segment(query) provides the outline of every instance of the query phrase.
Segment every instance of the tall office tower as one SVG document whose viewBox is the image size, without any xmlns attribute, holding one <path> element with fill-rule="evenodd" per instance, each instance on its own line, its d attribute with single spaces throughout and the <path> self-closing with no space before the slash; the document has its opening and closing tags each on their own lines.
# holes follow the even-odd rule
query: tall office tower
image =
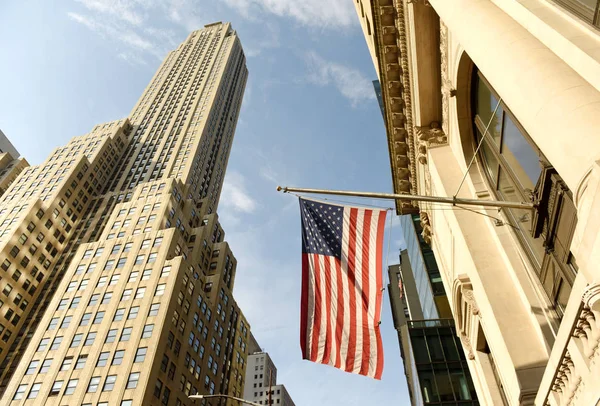
<svg viewBox="0 0 600 406">
<path fill-rule="evenodd" d="M 189 405 L 188 395 L 196 393 L 219 393 L 239 395 L 243 392 L 245 352 L 249 326 L 232 296 L 236 264 L 217 219 L 216 211 L 247 76 L 244 54 L 239 39 L 229 24 L 216 23 L 194 32 L 174 51 L 169 53 L 132 112 L 130 118 L 96 126 L 89 134 L 73 138 L 66 146 L 55 150 L 43 164 L 25 169 L 0 200 L 0 282 L 1 302 L 0 368 L 4 393 L 1 404 L 90 405 Z"/>
<path fill-rule="evenodd" d="M 401 226 L 407 249 L 402 251 L 400 257 L 400 264 L 390 266 L 388 270 L 390 283 L 388 289 L 394 324 L 397 331 L 412 406 L 431 405 L 479 405 L 467 363 L 467 358 L 462 348 L 461 339 L 457 336 L 457 332 L 444 288 L 442 284 L 436 260 L 431 248 L 423 239 L 419 215 L 403 215 L 401 219 Z"/>
<path fill-rule="evenodd" d="M 244 398 L 259 404 L 270 405 L 291 406 L 295 405 L 284 384 L 277 384 L 277 369 L 268 353 L 261 350 L 252 333 L 248 343 L 248 349 L 247 366 L 245 378 Z"/>
</svg>

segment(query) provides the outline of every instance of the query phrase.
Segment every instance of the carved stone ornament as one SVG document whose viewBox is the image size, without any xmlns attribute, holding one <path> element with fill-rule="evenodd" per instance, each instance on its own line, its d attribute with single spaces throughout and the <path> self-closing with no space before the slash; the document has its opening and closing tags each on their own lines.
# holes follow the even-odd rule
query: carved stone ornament
<svg viewBox="0 0 600 406">
<path fill-rule="evenodd" d="M 600 301 L 600 283 L 596 282 L 591 284 L 586 287 L 582 295 L 582 301 L 585 307 L 592 309 L 597 308 Z"/>
<path fill-rule="evenodd" d="M 466 303 L 470 306 L 472 314 L 475 315 L 479 315 L 479 309 L 475 300 L 474 294 L 472 289 L 467 287 L 464 284 L 461 289 L 463 297 Z"/>
<path fill-rule="evenodd" d="M 432 228 L 428 213 L 422 210 L 420 211 L 420 215 L 421 225 L 423 230 L 422 232 L 422 236 L 425 241 L 428 245 L 431 245 L 432 229 Z"/>
<path fill-rule="evenodd" d="M 460 339 L 462 343 L 466 353 L 468 359 L 470 360 L 474 360 L 475 358 L 470 340 L 465 334 L 461 333 L 460 335 Z"/>
<path fill-rule="evenodd" d="M 443 130 L 447 135 L 449 130 L 448 126 L 449 114 L 449 98 L 454 96 L 456 92 L 449 78 L 448 61 L 448 30 L 446 25 L 440 20 L 440 46 L 441 68 L 442 96 L 442 126 Z"/>
<path fill-rule="evenodd" d="M 421 127 L 415 126 L 414 128 L 415 140 L 417 152 L 417 159 L 421 165 L 427 165 L 427 149 L 433 145 L 445 145 L 447 142 L 447 137 L 443 130 L 440 128 L 440 124 L 436 122 L 432 122 L 429 127 Z"/>
</svg>

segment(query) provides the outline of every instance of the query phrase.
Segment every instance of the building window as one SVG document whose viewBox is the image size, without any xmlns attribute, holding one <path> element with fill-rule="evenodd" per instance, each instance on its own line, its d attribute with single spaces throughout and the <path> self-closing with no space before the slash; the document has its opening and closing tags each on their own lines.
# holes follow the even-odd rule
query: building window
<svg viewBox="0 0 600 406">
<path fill-rule="evenodd" d="M 102 367 L 106 365 L 110 354 L 109 352 L 101 352 L 99 355 L 98 361 L 97 362 L 96 367 Z"/>
<path fill-rule="evenodd" d="M 24 395 L 28 385 L 26 384 L 20 384 L 17 389 L 12 399 L 13 400 L 17 400 L 22 399 Z"/>
<path fill-rule="evenodd" d="M 96 376 L 91 378 L 87 389 L 87 393 L 93 393 L 97 392 L 98 386 L 99 386 L 101 377 L 100 376 Z"/>
<path fill-rule="evenodd" d="M 585 21 L 600 28 L 600 18 L 599 14 L 600 10 L 600 0 L 553 0 L 558 4 L 559 4 L 579 17 Z"/>
<path fill-rule="evenodd" d="M 134 361 L 134 363 L 139 363 L 144 361 L 147 351 L 147 347 L 143 347 L 137 349 Z"/>
<path fill-rule="evenodd" d="M 50 391 L 49 396 L 57 396 L 60 392 L 62 388 L 64 381 L 60 380 L 56 380 L 58 381 L 55 381 Z"/>
<path fill-rule="evenodd" d="M 117 350 L 114 355 L 113 360 L 111 365 L 119 365 L 121 364 L 125 354 L 125 350 Z"/>
<path fill-rule="evenodd" d="M 64 395 L 69 395 L 73 394 L 75 390 L 78 383 L 78 379 L 72 379 L 68 381 L 67 386 L 65 390 Z"/>
<path fill-rule="evenodd" d="M 126 389 L 135 389 L 137 386 L 139 379 L 140 373 L 138 372 L 132 372 L 134 373 L 130 373 L 126 387 Z"/>
<path fill-rule="evenodd" d="M 534 199 L 538 202 L 538 209 L 533 213 L 525 209 L 503 209 L 522 246 L 538 276 L 542 285 L 559 316 L 564 312 L 577 269 L 576 265 L 569 249 L 577 220 L 572 195 L 562 180 L 508 109 L 479 71 L 473 77 L 472 95 L 476 144 L 481 144 L 478 155 L 491 188 L 499 200 L 522 202 Z M 559 189 L 553 196 L 550 192 L 550 188 Z"/>
<path fill-rule="evenodd" d="M 34 383 L 32 386 L 27 398 L 28 399 L 35 399 L 39 393 L 42 383 Z"/>
<path fill-rule="evenodd" d="M 76 370 L 83 369 L 85 366 L 88 356 L 89 355 L 80 355 L 77 360 L 75 367 Z"/>
<path fill-rule="evenodd" d="M 142 336 L 141 338 L 148 338 L 152 336 L 153 328 L 154 328 L 154 324 L 149 324 L 151 325 L 145 325 L 143 329 Z"/>
<path fill-rule="evenodd" d="M 114 386 L 116 381 L 117 375 L 108 375 L 106 378 L 102 391 L 104 392 L 108 392 L 113 390 Z"/>
</svg>

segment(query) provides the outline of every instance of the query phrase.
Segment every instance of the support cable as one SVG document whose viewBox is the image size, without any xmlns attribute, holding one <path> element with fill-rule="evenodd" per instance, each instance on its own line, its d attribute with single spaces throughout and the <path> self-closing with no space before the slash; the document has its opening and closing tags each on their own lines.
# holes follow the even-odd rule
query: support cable
<svg viewBox="0 0 600 406">
<path fill-rule="evenodd" d="M 458 188 L 455 193 L 453 197 L 456 198 L 462 186 L 477 155 L 479 150 L 483 143 L 485 137 L 489 132 L 489 128 L 494 118 L 502 100 L 502 98 L 500 97 L 492 114 L 483 134 L 475 151 L 460 183 Z"/>
</svg>

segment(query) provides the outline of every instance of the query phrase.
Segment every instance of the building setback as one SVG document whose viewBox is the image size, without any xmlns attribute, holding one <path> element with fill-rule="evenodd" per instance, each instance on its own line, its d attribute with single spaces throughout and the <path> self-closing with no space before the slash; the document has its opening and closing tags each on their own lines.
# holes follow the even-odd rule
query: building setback
<svg viewBox="0 0 600 406">
<path fill-rule="evenodd" d="M 260 404 L 268 405 L 295 406 L 294 402 L 283 384 L 277 384 L 277 370 L 268 353 L 261 350 L 253 335 L 251 335 L 248 351 L 247 366 L 245 378 L 244 399 Z"/>
<path fill-rule="evenodd" d="M 236 33 L 229 24 L 216 23 L 194 32 L 175 50 L 169 53 L 127 119 L 98 125 L 88 134 L 73 138 L 66 146 L 56 149 L 43 164 L 25 169 L 0 199 L 0 288 L 2 303 L 0 310 L 0 366 L 4 405 L 191 405 L 187 395 L 221 393 L 240 396 L 243 392 L 247 342 L 250 328 L 232 295 L 237 263 L 225 239 L 216 212 L 247 77 L 244 53 Z"/>
<path fill-rule="evenodd" d="M 4 133 L 0 129 L 0 196 L 5 192 L 12 182 L 14 182 L 23 169 L 29 165 L 26 159 L 21 157 L 19 153 Z"/>
<path fill-rule="evenodd" d="M 381 85 L 394 191 L 398 193 L 535 203 L 534 210 L 514 208 L 496 209 L 445 207 L 428 203 L 396 202 L 398 213 L 420 215 L 424 240 L 432 246 L 460 340 L 480 402 L 487 405 L 594 406 L 600 399 L 600 264 L 600 136 L 600 0 L 355 0 L 356 8 Z"/>
</svg>

